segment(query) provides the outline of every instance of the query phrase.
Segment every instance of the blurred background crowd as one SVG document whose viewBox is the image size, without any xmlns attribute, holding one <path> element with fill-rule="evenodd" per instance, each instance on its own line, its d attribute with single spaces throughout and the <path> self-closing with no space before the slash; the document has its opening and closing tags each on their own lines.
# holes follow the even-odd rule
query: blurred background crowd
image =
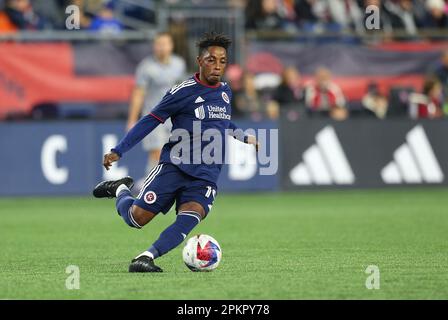
<svg viewBox="0 0 448 320">
<path fill-rule="evenodd" d="M 0 36 L 32 32 L 38 33 L 66 31 L 66 7 L 73 4 L 80 8 L 80 33 L 85 31 L 107 35 L 118 35 L 129 31 L 168 30 L 173 44 L 166 54 L 175 54 L 186 61 L 188 71 L 194 71 L 194 38 L 202 32 L 221 28 L 213 22 L 204 24 L 197 16 L 191 15 L 191 11 L 210 13 L 211 20 L 216 7 L 228 8 L 242 19 L 229 24 L 243 23 L 240 30 L 230 36 L 236 37 L 231 62 L 226 75 L 233 89 L 233 117 L 256 120 L 277 119 L 283 114 L 292 120 L 308 117 L 330 117 L 336 120 L 343 120 L 352 117 L 368 117 L 382 119 L 395 116 L 436 119 L 448 115 L 448 52 L 443 45 L 448 38 L 448 2 L 443 0 L 230 0 L 167 0 L 163 1 L 149 0 L 136 1 L 124 0 L 0 0 Z M 345 72 L 334 72 L 335 66 L 330 63 L 318 65 L 305 72 L 296 64 L 282 61 L 280 54 L 280 65 L 265 73 L 263 67 L 275 64 L 272 56 L 265 59 L 252 60 L 251 50 L 247 46 L 251 41 L 264 44 L 263 52 L 269 52 L 271 43 L 282 41 L 303 46 L 310 45 L 310 38 L 313 46 L 331 44 L 353 46 L 383 45 L 401 43 L 406 43 L 406 52 L 425 52 L 425 45 L 430 44 L 437 54 L 419 66 L 418 81 L 405 82 L 395 81 L 404 75 L 398 74 L 385 85 L 380 78 L 365 73 L 362 84 L 347 86 L 340 82 Z M 364 26 L 369 16 L 365 9 L 372 4 L 378 8 L 380 30 L 370 30 Z M 387 56 L 384 61 L 376 61 L 388 68 Z M 301 54 L 297 54 L 293 59 L 302 60 Z M 4 42 L 17 40 L 5 37 Z M 161 6 L 167 9 L 162 16 Z M 189 10 L 183 11 L 182 6 L 187 6 Z M 170 11 L 174 7 L 177 11 Z"/>
<path fill-rule="evenodd" d="M 245 13 L 246 21 L 245 26 L 247 30 L 282 31 L 301 31 L 313 33 L 353 31 L 359 33 L 365 32 L 364 24 L 366 8 L 371 5 L 377 6 L 381 12 L 381 28 L 386 32 L 397 30 L 410 35 L 417 35 L 419 30 L 428 28 L 444 30 L 448 25 L 448 4 L 443 0 L 289 0 L 145 0 L 139 1 L 105 0 L 0 0 L 1 11 L 0 16 L 0 32 L 11 32 L 24 30 L 65 29 L 64 12 L 66 7 L 72 3 L 80 7 L 82 15 L 81 22 L 83 28 L 98 31 L 118 32 L 133 27 L 128 25 L 117 16 L 118 10 L 120 17 L 136 19 L 146 22 L 155 23 L 157 19 L 157 4 L 162 3 L 171 5 L 182 4 L 189 4 L 200 7 L 216 4 L 226 4 L 233 7 L 242 8 Z"/>
</svg>

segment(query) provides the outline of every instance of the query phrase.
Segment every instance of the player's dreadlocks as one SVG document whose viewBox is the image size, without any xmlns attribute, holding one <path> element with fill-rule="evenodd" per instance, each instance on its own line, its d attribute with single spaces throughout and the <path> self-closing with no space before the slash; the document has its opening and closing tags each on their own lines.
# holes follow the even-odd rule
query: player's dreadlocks
<svg viewBox="0 0 448 320">
<path fill-rule="evenodd" d="M 230 46 L 232 42 L 232 40 L 227 36 L 223 34 L 212 31 L 213 32 L 205 33 L 200 40 L 196 44 L 199 49 L 199 55 L 203 55 L 202 54 L 208 47 L 213 46 L 217 46 L 222 47 L 227 50 Z"/>
</svg>

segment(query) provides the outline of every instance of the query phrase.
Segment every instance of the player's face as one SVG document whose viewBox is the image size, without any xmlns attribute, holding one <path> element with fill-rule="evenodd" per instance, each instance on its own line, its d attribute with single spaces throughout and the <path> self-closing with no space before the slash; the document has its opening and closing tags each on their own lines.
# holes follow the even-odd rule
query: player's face
<svg viewBox="0 0 448 320">
<path fill-rule="evenodd" d="M 172 54 L 173 48 L 173 43 L 172 38 L 166 35 L 162 35 L 155 39 L 153 48 L 154 52 L 154 55 L 159 59 L 164 59 Z"/>
<path fill-rule="evenodd" d="M 219 82 L 224 74 L 227 63 L 227 53 L 225 49 L 221 47 L 215 46 L 211 46 L 198 58 L 198 62 L 200 69 L 201 78 L 206 81 L 211 85 L 213 85 Z"/>
</svg>

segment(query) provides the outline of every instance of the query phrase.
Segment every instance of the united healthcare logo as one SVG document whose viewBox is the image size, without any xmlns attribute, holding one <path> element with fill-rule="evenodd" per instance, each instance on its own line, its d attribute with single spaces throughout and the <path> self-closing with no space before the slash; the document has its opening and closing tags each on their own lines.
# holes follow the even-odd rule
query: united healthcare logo
<svg viewBox="0 0 448 320">
<path fill-rule="evenodd" d="M 406 142 L 399 147 L 393 154 L 393 160 L 384 167 L 381 172 L 382 181 L 388 184 L 393 184 L 408 183 L 412 184 L 431 183 L 442 183 L 444 179 L 444 175 L 426 134 L 422 126 L 418 125 L 411 130 L 406 136 Z"/>
</svg>

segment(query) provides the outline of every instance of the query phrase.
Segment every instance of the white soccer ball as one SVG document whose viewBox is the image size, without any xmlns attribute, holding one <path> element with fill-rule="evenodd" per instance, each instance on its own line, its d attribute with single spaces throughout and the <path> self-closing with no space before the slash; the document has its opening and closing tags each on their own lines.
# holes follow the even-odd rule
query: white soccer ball
<svg viewBox="0 0 448 320">
<path fill-rule="evenodd" d="M 186 243 L 183 249 L 183 260 L 188 268 L 193 271 L 211 271 L 217 268 L 221 260 L 222 254 L 221 248 L 218 242 L 212 237 L 204 234 L 200 234 L 190 238 Z"/>
</svg>

